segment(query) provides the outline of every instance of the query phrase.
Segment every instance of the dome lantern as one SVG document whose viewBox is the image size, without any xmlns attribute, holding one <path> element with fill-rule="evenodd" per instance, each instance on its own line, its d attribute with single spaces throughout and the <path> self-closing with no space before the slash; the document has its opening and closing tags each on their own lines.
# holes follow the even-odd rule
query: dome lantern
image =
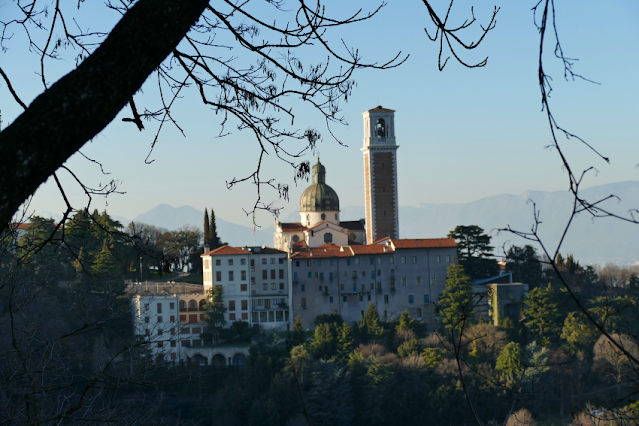
<svg viewBox="0 0 639 426">
<path fill-rule="evenodd" d="M 303 193 L 300 199 L 300 212 L 316 212 L 339 211 L 339 199 L 336 192 L 332 188 L 326 184 L 326 174 L 325 167 L 320 163 L 319 159 L 312 169 L 312 180 L 313 184 L 308 187 Z"/>
</svg>

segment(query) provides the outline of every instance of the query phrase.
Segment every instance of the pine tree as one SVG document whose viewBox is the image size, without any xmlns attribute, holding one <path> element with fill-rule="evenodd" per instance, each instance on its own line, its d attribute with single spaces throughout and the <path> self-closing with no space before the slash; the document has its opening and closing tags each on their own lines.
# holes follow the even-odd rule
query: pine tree
<svg viewBox="0 0 639 426">
<path fill-rule="evenodd" d="M 463 265 L 453 264 L 448 268 L 447 273 L 444 291 L 439 300 L 440 304 L 440 310 L 443 317 L 442 322 L 446 324 L 446 328 L 455 330 L 459 333 L 463 332 L 462 328 L 468 324 L 474 306 L 472 286 L 470 279 L 465 273 Z"/>
<path fill-rule="evenodd" d="M 317 370 L 311 374 L 311 389 L 308 393 L 307 398 L 308 411 L 312 418 L 314 426 L 346 426 L 351 425 L 354 417 L 354 411 L 350 373 L 346 367 L 341 367 L 331 362 L 320 362 L 317 367 Z"/>
<path fill-rule="evenodd" d="M 502 348 L 499 356 L 496 361 L 496 365 L 495 369 L 500 375 L 502 381 L 506 383 L 507 386 L 511 386 L 514 384 L 519 382 L 523 373 L 524 354 L 520 345 L 515 342 L 510 342 Z"/>
<path fill-rule="evenodd" d="M 337 344 L 333 328 L 327 323 L 317 326 L 310 346 L 313 353 L 316 357 L 326 360 L 328 360 L 336 354 L 337 348 Z"/>
<path fill-rule="evenodd" d="M 355 342 L 352 328 L 349 324 L 344 322 L 338 329 L 338 349 L 337 347 L 338 358 L 343 362 L 347 362 L 352 351 L 355 345 Z"/>
<path fill-rule="evenodd" d="M 208 215 L 207 209 L 205 206 L 204 217 L 204 230 L 203 228 L 204 235 L 204 245 L 208 245 L 210 249 L 212 247 L 211 243 L 210 230 L 209 216 Z"/>
<path fill-rule="evenodd" d="M 211 333 L 216 345 L 219 341 L 219 333 L 226 323 L 225 316 L 227 309 L 224 304 L 222 296 L 223 292 L 223 288 L 220 286 L 213 286 L 210 292 L 208 303 L 204 306 L 207 311 L 205 320 L 206 324 L 207 333 Z"/>
<path fill-rule="evenodd" d="M 380 338 L 383 334 L 383 329 L 380 323 L 379 315 L 373 302 L 371 302 L 369 306 L 361 320 L 358 326 L 360 335 L 363 341 L 366 342 L 370 340 L 376 340 Z"/>
<path fill-rule="evenodd" d="M 407 309 L 405 312 L 399 314 L 398 323 L 396 327 L 397 331 L 407 330 L 411 330 L 415 331 L 418 327 L 417 321 L 414 319 L 412 319 Z"/>
<path fill-rule="evenodd" d="M 491 240 L 491 236 L 487 235 L 481 227 L 475 225 L 467 226 L 459 225 L 454 230 L 449 232 L 448 237 L 455 239 L 457 246 L 458 259 L 460 264 L 464 266 L 466 272 L 471 278 L 476 279 L 488 278 L 497 274 L 498 270 L 496 261 L 492 256 L 493 247 L 490 244 Z"/>
<path fill-rule="evenodd" d="M 552 287 L 550 285 L 545 289 L 540 287 L 533 289 L 529 294 L 527 301 L 527 307 L 524 312 L 528 320 L 525 324 L 530 331 L 540 344 L 545 345 L 552 341 L 557 340 L 561 330 L 561 326 L 560 315 L 558 305 L 554 300 Z"/>
<path fill-rule="evenodd" d="M 292 344 L 292 348 L 293 347 L 304 344 L 305 341 L 304 336 L 304 330 L 302 322 L 299 316 L 297 316 L 293 326 Z"/>
<path fill-rule="evenodd" d="M 125 288 L 124 284 L 124 280 L 119 267 L 111 251 L 111 245 L 107 239 L 105 238 L 101 251 L 96 255 L 94 263 L 91 269 L 95 290 L 103 292 L 108 292 L 116 294 L 123 292 Z"/>
</svg>

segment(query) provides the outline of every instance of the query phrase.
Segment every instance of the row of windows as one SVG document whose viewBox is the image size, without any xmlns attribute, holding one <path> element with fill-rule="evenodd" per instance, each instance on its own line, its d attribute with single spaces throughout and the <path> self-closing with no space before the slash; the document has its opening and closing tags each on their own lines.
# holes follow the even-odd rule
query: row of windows
<svg viewBox="0 0 639 426">
<path fill-rule="evenodd" d="M 430 294 L 423 294 L 423 304 L 430 304 Z M 413 305 L 415 303 L 415 299 L 413 294 L 408 295 L 408 300 L 409 304 Z M 306 298 L 301 298 L 301 308 L 307 308 Z M 389 305 L 389 295 L 384 295 L 384 303 Z M 342 302 L 347 303 L 348 301 L 348 296 L 344 295 L 342 297 Z M 364 302 L 364 295 L 359 294 L 359 302 Z M 334 297 L 330 295 L 329 299 L 329 303 L 334 303 Z M 371 301 L 372 297 L 369 293 L 367 296 L 367 301 Z"/>
<path fill-rule="evenodd" d="M 270 279 L 284 279 L 284 269 L 277 270 L 273 269 L 270 272 Z M 240 273 L 240 281 L 247 281 L 247 271 L 243 269 Z M 228 275 L 228 281 L 235 281 L 235 271 L 227 271 Z M 222 271 L 216 271 L 216 282 L 222 282 Z M 262 279 L 269 279 L 268 270 L 262 270 Z M 208 279 L 209 275 L 209 273 L 205 273 L 205 279 Z M 251 282 L 255 281 L 252 277 Z"/>
<path fill-rule="evenodd" d="M 235 311 L 236 307 L 236 303 L 234 300 L 230 300 L 229 302 L 228 300 L 228 310 L 231 311 Z M 248 310 L 248 300 L 241 300 L 241 310 L 246 311 L 244 310 Z"/>
<path fill-rule="evenodd" d="M 422 286 L 422 276 L 417 276 L 415 280 L 415 285 Z M 408 281 L 408 277 L 401 277 L 402 286 L 407 286 Z M 430 285 L 436 285 L 436 276 L 431 276 L 430 281 Z M 352 283 L 353 292 L 357 292 L 358 283 Z M 361 291 L 365 293 L 366 289 L 365 284 L 361 284 Z M 301 284 L 301 291 L 305 292 L 306 288 L 306 284 Z M 395 287 L 395 282 L 393 278 L 391 281 L 391 288 L 394 289 Z M 345 284 L 341 282 L 340 288 L 343 292 L 345 289 Z M 379 292 L 381 292 L 381 288 L 382 282 L 377 282 Z M 370 283 L 370 291 L 374 290 L 374 283 Z M 323 286 L 319 286 L 320 291 L 323 291 Z M 325 286 L 326 291 L 329 286 Z M 324 280 L 320 277 L 320 281 Z M 332 275 L 330 279 L 332 282 Z M 373 275 L 372 278 L 376 278 Z M 296 278 L 295 276 L 295 281 L 297 281 Z"/>
<path fill-rule="evenodd" d="M 269 287 L 268 283 L 263 283 L 262 286 L 262 290 L 268 290 L 269 288 Z M 277 284 L 275 283 L 271 283 L 271 290 L 277 290 Z M 284 283 L 279 283 L 279 290 L 284 290 L 285 288 L 285 287 Z M 252 284 L 254 284 L 253 282 Z"/>
<path fill-rule="evenodd" d="M 157 303 L 156 308 L 157 313 L 162 313 L 163 305 L 162 303 Z M 169 309 L 171 310 L 175 310 L 175 304 L 174 302 L 170 302 L 169 305 Z M 149 303 L 145 303 L 144 305 L 144 309 L 145 311 L 149 311 L 150 307 L 150 304 Z"/>
<path fill-rule="evenodd" d="M 272 307 L 279 307 L 286 304 L 286 298 L 274 298 L 272 299 L 252 299 L 252 305 L 253 309 L 269 309 Z"/>
<path fill-rule="evenodd" d="M 369 264 L 372 265 L 376 264 L 381 265 L 382 263 L 382 257 L 375 258 L 371 257 L 369 259 Z M 347 266 L 351 266 L 351 261 L 355 265 L 360 265 L 360 258 L 356 258 L 352 259 L 346 259 Z M 313 264 L 311 263 L 315 261 L 317 266 L 322 266 L 322 260 L 319 259 L 314 261 L 308 260 L 306 262 L 306 266 L 309 267 Z M 407 264 L 407 256 L 401 256 L 400 259 L 401 264 Z M 417 256 L 412 256 L 410 259 L 412 264 L 417 264 L 418 260 Z M 435 263 L 441 263 L 442 257 L 439 255 L 435 255 Z M 447 254 L 444 258 L 446 263 L 451 263 L 451 256 Z M 394 264 L 395 258 L 391 255 L 388 259 L 390 264 Z M 328 261 L 330 266 L 334 265 L 334 259 L 329 259 Z M 299 261 L 295 261 L 295 266 L 299 267 L 301 261 L 297 260 Z"/>
<path fill-rule="evenodd" d="M 204 259 L 204 268 L 209 270 L 209 259 Z M 269 263 L 267 258 L 261 258 L 261 264 L 265 265 Z M 234 259 L 227 259 L 227 264 L 230 266 L 234 265 Z M 285 258 L 278 258 L 277 261 L 278 264 L 284 264 Z M 215 259 L 215 266 L 221 266 L 221 259 Z M 241 257 L 239 265 L 246 265 L 246 259 L 242 258 Z M 272 257 L 270 260 L 270 264 L 276 264 L 276 258 Z M 255 259 L 250 259 L 250 266 L 255 266 Z"/>
<path fill-rule="evenodd" d="M 252 322 L 255 323 L 274 322 L 289 321 L 289 311 L 262 311 L 260 312 L 252 312 Z"/>
</svg>

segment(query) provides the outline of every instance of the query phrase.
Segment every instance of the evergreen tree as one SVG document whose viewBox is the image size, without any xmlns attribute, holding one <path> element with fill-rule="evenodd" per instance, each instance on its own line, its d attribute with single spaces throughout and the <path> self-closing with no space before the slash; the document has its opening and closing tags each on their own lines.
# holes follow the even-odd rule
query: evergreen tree
<svg viewBox="0 0 639 426">
<path fill-rule="evenodd" d="M 310 345 L 312 353 L 318 358 L 328 360 L 336 354 L 337 350 L 337 341 L 333 330 L 330 324 L 326 323 L 317 326 Z"/>
<path fill-rule="evenodd" d="M 474 307 L 474 298 L 471 281 L 465 273 L 464 267 L 459 264 L 452 264 L 447 271 L 446 281 L 444 290 L 439 300 L 440 305 L 439 308 L 443 318 L 442 322 L 446 324 L 446 328 L 454 330 L 458 333 L 463 332 L 462 328 L 469 325 L 469 321 Z"/>
<path fill-rule="evenodd" d="M 520 345 L 515 342 L 511 342 L 503 347 L 498 358 L 497 358 L 495 370 L 500 376 L 502 381 L 509 387 L 519 382 L 520 382 L 523 371 L 524 357 L 523 351 Z"/>
<path fill-rule="evenodd" d="M 418 328 L 418 324 L 417 320 L 411 318 L 410 314 L 406 309 L 405 312 L 399 314 L 398 322 L 396 327 L 396 331 L 411 330 L 416 332 Z"/>
<path fill-rule="evenodd" d="M 299 316 L 297 316 L 293 326 L 292 343 L 292 347 L 304 344 L 305 342 L 304 334 L 304 330 L 302 322 Z"/>
<path fill-rule="evenodd" d="M 422 358 L 424 362 L 427 367 L 433 369 L 441 362 L 443 355 L 442 350 L 437 348 L 425 348 L 422 353 Z"/>
<path fill-rule="evenodd" d="M 535 248 L 529 245 L 523 247 L 513 246 L 509 248 L 506 257 L 506 269 L 513 273 L 513 278 L 514 282 L 519 282 L 529 284 L 531 289 L 537 287 L 541 284 L 543 270 L 541 260 Z"/>
<path fill-rule="evenodd" d="M 204 306 L 207 311 L 205 319 L 207 335 L 209 332 L 217 345 L 219 341 L 219 333 L 226 323 L 225 316 L 227 309 L 224 304 L 222 296 L 223 290 L 222 286 L 213 286 L 208 296 L 209 302 Z"/>
<path fill-rule="evenodd" d="M 379 340 L 383 334 L 383 328 L 382 328 L 377 310 L 373 302 L 372 301 L 358 325 L 358 329 L 361 339 L 365 342 L 373 340 Z"/>
<path fill-rule="evenodd" d="M 213 208 L 211 208 L 210 223 L 209 229 L 210 235 L 210 243 L 211 249 L 217 248 L 221 246 L 222 244 L 217 232 L 216 222 L 215 215 Z"/>
<path fill-rule="evenodd" d="M 119 267 L 111 251 L 111 245 L 105 238 L 101 251 L 95 256 L 95 260 L 91 270 L 91 280 L 94 282 L 93 289 L 101 292 L 107 292 L 115 294 L 120 294 L 125 290 L 124 280 Z"/>
<path fill-rule="evenodd" d="M 529 293 L 527 301 L 527 307 L 524 311 L 527 321 L 524 323 L 531 333 L 540 344 L 545 345 L 558 339 L 561 325 L 560 316 L 558 305 L 554 299 L 553 294 L 552 285 L 545 288 L 539 287 L 534 289 Z"/>
<path fill-rule="evenodd" d="M 454 230 L 449 232 L 448 237 L 455 239 L 457 246 L 457 250 L 459 263 L 463 266 L 467 273 L 473 280 L 478 279 L 489 278 L 496 275 L 498 271 L 496 260 L 492 256 L 493 247 L 490 245 L 491 237 L 487 235 L 481 227 L 475 225 L 467 226 L 459 225 Z"/>
<path fill-rule="evenodd" d="M 337 349 L 338 357 L 342 363 L 348 361 L 350 354 L 355 346 L 355 342 L 352 328 L 349 324 L 344 322 L 337 330 L 338 334 L 338 347 Z"/>
<path fill-rule="evenodd" d="M 210 226 L 209 217 L 206 206 L 205 208 L 204 215 L 204 230 L 203 228 L 204 236 L 204 245 L 208 245 L 210 249 L 212 247 L 211 242 L 211 237 Z"/>
<path fill-rule="evenodd" d="M 403 343 L 398 347 L 397 352 L 398 356 L 402 358 L 406 358 L 412 355 L 418 355 L 421 349 L 421 342 L 417 339 L 411 339 Z"/>
<path fill-rule="evenodd" d="M 566 341 L 565 348 L 571 354 L 577 354 L 580 350 L 584 350 L 590 347 L 594 344 L 597 335 L 597 331 L 593 324 L 580 312 L 570 312 L 565 319 L 560 338 Z"/>
<path fill-rule="evenodd" d="M 18 244 L 18 252 L 20 257 L 24 262 L 26 266 L 26 270 L 33 274 L 37 280 L 57 281 L 62 278 L 64 274 L 65 258 L 62 254 L 58 242 L 61 238 L 59 229 L 53 236 L 53 241 L 45 243 L 52 235 L 56 226 L 55 220 L 37 216 L 33 216 Z"/>
<path fill-rule="evenodd" d="M 526 368 L 524 376 L 521 382 L 521 388 L 522 400 L 525 401 L 525 405 L 538 415 L 540 414 L 542 407 L 547 406 L 554 396 L 553 391 L 554 377 L 549 365 L 549 354 L 547 349 L 537 344 L 534 340 L 526 347 L 525 354 L 525 361 Z"/>
<path fill-rule="evenodd" d="M 320 362 L 317 367 L 317 370 L 311 374 L 311 389 L 307 396 L 307 406 L 314 426 L 347 426 L 351 425 L 354 417 L 354 408 L 352 399 L 351 378 L 347 368 L 338 366 L 337 364 L 330 362 Z"/>
</svg>

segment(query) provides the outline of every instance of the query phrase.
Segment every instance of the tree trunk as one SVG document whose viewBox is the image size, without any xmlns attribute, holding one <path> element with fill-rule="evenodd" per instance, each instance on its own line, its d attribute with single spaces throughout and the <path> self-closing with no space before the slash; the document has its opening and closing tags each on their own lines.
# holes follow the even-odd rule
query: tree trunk
<svg viewBox="0 0 639 426">
<path fill-rule="evenodd" d="M 21 204 L 71 156 L 109 124 L 143 84 L 146 79 L 170 53 L 198 19 L 208 4 L 208 0 L 140 0 L 123 17 L 100 46 L 77 68 L 68 74 L 35 99 L 25 112 L 0 134 L 0 199 L 0 230 L 5 227 Z"/>
</svg>

